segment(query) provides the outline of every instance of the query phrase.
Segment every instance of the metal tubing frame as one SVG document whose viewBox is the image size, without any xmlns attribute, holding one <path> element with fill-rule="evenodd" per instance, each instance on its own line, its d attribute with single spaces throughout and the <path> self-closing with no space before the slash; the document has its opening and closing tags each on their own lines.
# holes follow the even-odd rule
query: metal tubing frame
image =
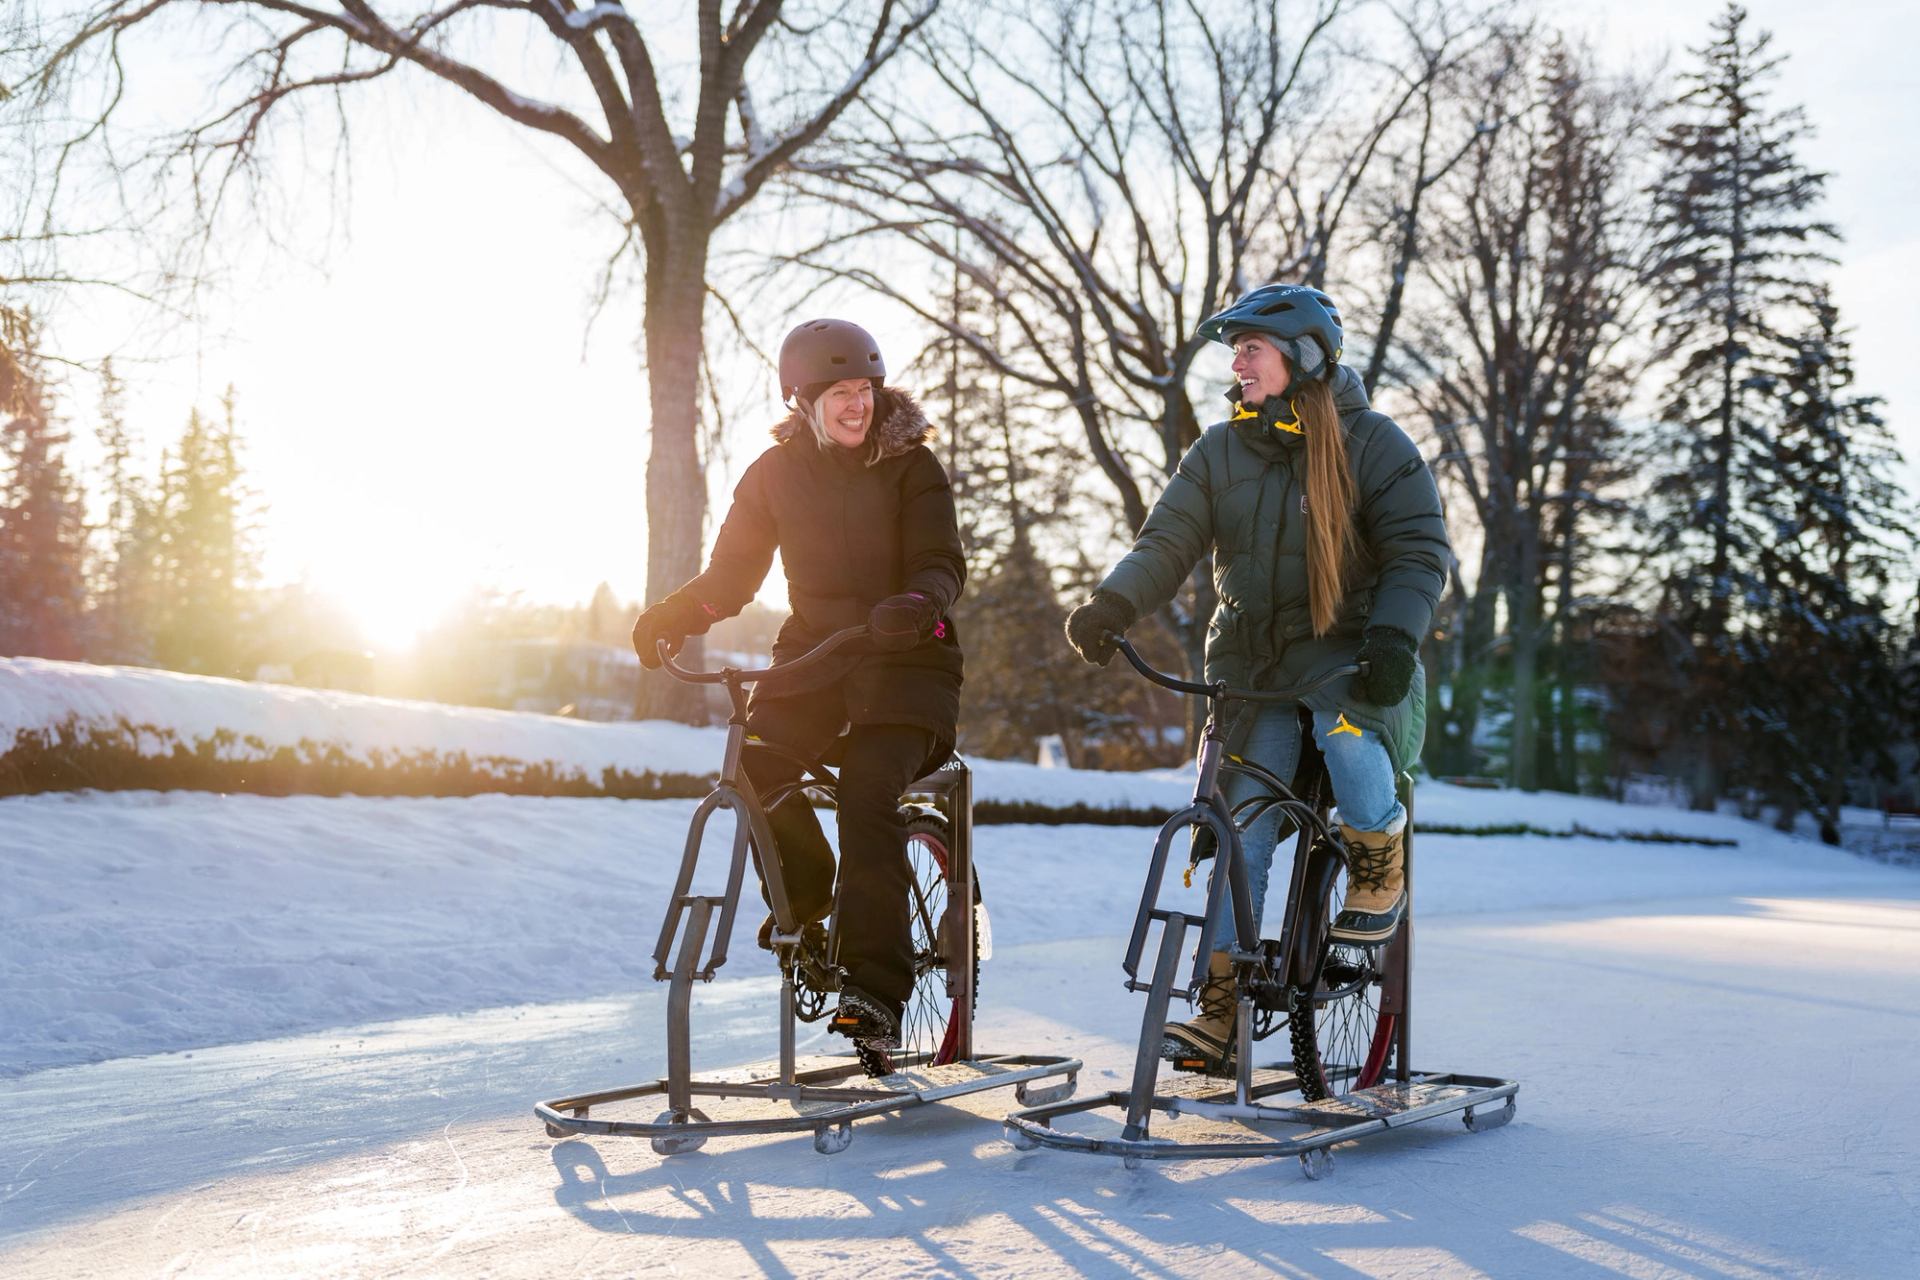
<svg viewBox="0 0 1920 1280">
<path fill-rule="evenodd" d="M 1413 931 L 1412 778 L 1403 772 L 1395 786 L 1407 813 L 1403 871 L 1408 901 L 1401 926 L 1386 948 L 1381 978 L 1381 1014 L 1396 1015 L 1393 1083 L 1298 1107 L 1262 1107 L 1255 1098 L 1300 1089 L 1296 1075 L 1254 1086 L 1252 1058 L 1252 999 L 1237 990 L 1236 1071 L 1220 1102 L 1156 1094 L 1163 1027 L 1189 919 L 1184 914 L 1157 908 L 1171 840 L 1179 828 L 1205 822 L 1219 839 L 1216 858 L 1227 857 L 1227 875 L 1212 878 L 1191 982 L 1185 992 L 1191 999 L 1203 979 L 1222 891 L 1245 887 L 1244 848 L 1217 781 L 1223 767 L 1253 775 L 1278 793 L 1270 804 L 1318 806 L 1318 782 L 1305 800 L 1265 768 L 1248 761 L 1221 762 L 1224 747 L 1214 719 L 1209 717 L 1199 759 L 1195 798 L 1160 829 L 1123 964 L 1128 989 L 1147 993 L 1131 1089 L 1017 1111 L 1006 1119 L 1009 1137 L 1016 1144 L 1140 1158 L 1238 1158 L 1308 1154 L 1339 1142 L 1357 1140 L 1438 1115 L 1460 1111 L 1475 1132 L 1505 1124 L 1514 1112 L 1518 1082 L 1478 1076 L 1420 1074 L 1410 1070 Z M 1152 1140 L 1148 1129 L 1155 1110 L 1258 1122 L 1279 1121 L 1326 1126 L 1305 1136 L 1264 1142 L 1183 1144 Z M 1292 986 L 1317 979 L 1317 963 L 1300 952 L 1299 939 L 1315 830 L 1311 824 L 1298 820 L 1282 939 L 1283 982 Z M 1471 1086 L 1455 1098 L 1381 1117 L 1342 1114 L 1335 1109 L 1378 1090 L 1397 1088 L 1407 1093 L 1417 1084 Z M 1109 1107 L 1125 1111 L 1121 1138 L 1099 1139 L 1052 1130 L 1052 1118 Z M 1236 959 L 1253 953 L 1260 945 L 1249 905 L 1235 894 Z M 1163 923 L 1153 980 L 1140 983 L 1137 972 L 1151 921 Z M 1507 1105 L 1494 1118 L 1476 1120 L 1475 1109 L 1500 1100 Z"/>
<path fill-rule="evenodd" d="M 852 1079 L 868 1080 L 858 1062 L 849 1058 L 808 1059 L 786 1083 L 754 1071 L 727 1073 L 735 1077 L 690 1081 L 689 1098 L 750 1098 L 803 1104 L 832 1104 L 815 1111 L 744 1119 L 705 1119 L 688 1122 L 593 1119 L 591 1108 L 648 1097 L 672 1096 L 668 1079 L 536 1103 L 534 1113 L 552 1129 L 576 1135 L 603 1135 L 677 1139 L 819 1131 L 864 1118 L 1012 1085 L 1024 1094 L 1031 1085 L 1063 1075 L 1069 1078 L 1062 1087 L 1070 1089 L 1082 1065 L 1081 1060 L 1044 1055 L 1005 1054 L 974 1059 L 967 1065 L 997 1069 L 974 1080 L 932 1085 L 924 1090 L 889 1088 L 875 1082 L 849 1088 L 840 1083 Z M 918 1057 L 905 1061 L 900 1070 L 907 1072 L 926 1066 Z"/>
<path fill-rule="evenodd" d="M 1446 1114 L 1461 1113 L 1470 1129 L 1479 1132 L 1505 1124 L 1514 1113 L 1519 1084 L 1515 1081 L 1455 1073 L 1412 1073 L 1408 1081 L 1379 1085 L 1343 1097 L 1285 1107 L 1260 1107 L 1251 1100 L 1297 1090 L 1299 1081 L 1290 1073 L 1269 1067 L 1279 1078 L 1251 1089 L 1248 1103 L 1237 1101 L 1237 1089 L 1224 1087 L 1207 1097 L 1155 1096 L 1152 1110 L 1211 1117 L 1320 1126 L 1301 1135 L 1257 1141 L 1184 1143 L 1140 1137 L 1102 1138 L 1054 1129 L 1051 1122 L 1060 1117 L 1128 1104 L 1128 1095 L 1115 1092 L 1023 1109 L 1005 1118 L 1009 1140 L 1024 1148 L 1038 1147 L 1135 1159 L 1236 1159 L 1299 1156 L 1340 1143 L 1360 1141 Z M 1449 1091 L 1450 1096 L 1398 1109 L 1368 1106 L 1376 1099 L 1391 1099 L 1397 1089 L 1412 1101 L 1422 1088 Z M 1477 1118 L 1476 1111 L 1499 1101 L 1506 1106 L 1489 1118 Z"/>
</svg>

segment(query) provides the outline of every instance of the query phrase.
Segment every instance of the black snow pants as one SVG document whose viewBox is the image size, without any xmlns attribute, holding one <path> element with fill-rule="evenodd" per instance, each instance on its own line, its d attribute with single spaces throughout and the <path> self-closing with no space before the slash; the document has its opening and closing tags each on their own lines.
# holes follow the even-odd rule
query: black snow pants
<svg viewBox="0 0 1920 1280">
<path fill-rule="evenodd" d="M 909 784 L 943 762 L 952 747 L 925 728 L 901 724 L 864 724 L 851 727 L 839 768 L 838 819 L 842 860 L 837 881 L 832 850 L 805 794 L 794 796 L 768 815 L 790 904 L 801 924 L 834 915 L 835 962 L 845 970 L 847 982 L 900 1010 L 913 988 L 909 863 L 906 854 L 906 823 L 899 810 L 900 796 Z M 755 700 L 746 725 L 750 735 L 817 760 L 831 747 L 847 722 L 842 690 L 835 685 L 790 696 Z M 799 766 L 775 753 L 753 750 L 750 742 L 742 764 L 758 795 L 799 776 Z"/>
</svg>

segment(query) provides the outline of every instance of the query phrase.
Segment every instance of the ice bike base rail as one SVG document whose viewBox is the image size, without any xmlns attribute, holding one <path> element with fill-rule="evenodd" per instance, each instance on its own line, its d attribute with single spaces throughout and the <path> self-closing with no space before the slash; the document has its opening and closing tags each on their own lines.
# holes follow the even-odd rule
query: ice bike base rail
<svg viewBox="0 0 1920 1280">
<path fill-rule="evenodd" d="M 1022 1106 L 1046 1106 L 1070 1098 L 1077 1087 L 1078 1059 L 1008 1053 L 937 1065 L 926 1062 L 926 1054 L 900 1060 L 892 1074 L 877 1078 L 867 1077 L 857 1057 L 825 1054 L 796 1061 L 788 1083 L 782 1083 L 780 1065 L 773 1062 L 693 1077 L 688 1083 L 693 1098 L 746 1099 L 761 1103 L 742 1114 L 714 1119 L 694 1107 L 686 1120 L 670 1109 L 653 1121 L 592 1118 L 592 1109 L 649 1097 L 667 1097 L 669 1080 L 543 1102 L 534 1107 L 551 1137 L 605 1135 L 649 1138 L 658 1154 L 676 1154 L 697 1149 L 710 1137 L 813 1132 L 815 1149 L 826 1155 L 846 1149 L 853 1121 L 1010 1086 Z"/>
<path fill-rule="evenodd" d="M 1413 1072 L 1407 1081 L 1389 1081 L 1330 1099 L 1271 1105 L 1271 1101 L 1300 1091 L 1293 1071 L 1276 1065 L 1253 1070 L 1246 1104 L 1238 1101 L 1235 1080 L 1212 1077 L 1175 1078 L 1152 1096 L 1151 1109 L 1171 1116 L 1237 1123 L 1232 1135 L 1201 1139 L 1102 1137 L 1053 1128 L 1056 1119 L 1106 1108 L 1127 1111 L 1132 1098 L 1128 1090 L 1035 1104 L 1005 1117 L 1007 1139 L 1020 1150 L 1047 1148 L 1120 1157 L 1130 1167 L 1155 1159 L 1233 1159 L 1298 1157 L 1308 1178 L 1321 1178 L 1331 1171 L 1333 1145 L 1361 1141 L 1441 1116 L 1460 1114 L 1467 1130 L 1481 1132 L 1502 1126 L 1515 1116 L 1518 1082 L 1456 1073 Z M 1291 1136 L 1269 1135 L 1245 1126 L 1256 1123 L 1286 1123 L 1306 1129 Z"/>
</svg>

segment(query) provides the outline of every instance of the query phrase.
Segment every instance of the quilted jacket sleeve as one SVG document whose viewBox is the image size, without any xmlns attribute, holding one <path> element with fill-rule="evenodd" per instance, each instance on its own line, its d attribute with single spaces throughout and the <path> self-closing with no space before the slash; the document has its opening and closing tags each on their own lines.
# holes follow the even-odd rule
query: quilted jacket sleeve
<svg viewBox="0 0 1920 1280">
<path fill-rule="evenodd" d="M 1210 442 L 1223 427 L 1213 427 L 1188 449 L 1177 470 L 1146 519 L 1132 548 L 1103 580 L 1098 589 L 1120 595 L 1142 618 L 1166 605 L 1214 541 L 1209 454 Z"/>
<path fill-rule="evenodd" d="M 1435 479 L 1411 438 L 1382 414 L 1380 429 L 1374 432 L 1357 468 L 1359 485 L 1357 521 L 1361 540 L 1379 570 L 1368 626 L 1391 626 L 1418 640 L 1430 626 L 1451 553 Z"/>
</svg>

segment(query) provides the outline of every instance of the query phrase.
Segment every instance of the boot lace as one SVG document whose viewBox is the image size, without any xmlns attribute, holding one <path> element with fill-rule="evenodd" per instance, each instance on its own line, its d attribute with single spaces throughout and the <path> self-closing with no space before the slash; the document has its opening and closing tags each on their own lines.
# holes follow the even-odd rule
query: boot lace
<svg viewBox="0 0 1920 1280">
<path fill-rule="evenodd" d="M 1222 976 L 1209 978 L 1201 988 L 1198 1004 L 1203 1018 L 1213 1020 L 1228 1020 L 1235 1011 L 1236 1005 L 1234 977 L 1230 971 Z"/>
<path fill-rule="evenodd" d="M 1387 844 L 1372 846 L 1358 840 L 1348 840 L 1347 847 L 1350 883 L 1353 887 L 1384 891 L 1393 867 L 1392 848 Z"/>
</svg>

